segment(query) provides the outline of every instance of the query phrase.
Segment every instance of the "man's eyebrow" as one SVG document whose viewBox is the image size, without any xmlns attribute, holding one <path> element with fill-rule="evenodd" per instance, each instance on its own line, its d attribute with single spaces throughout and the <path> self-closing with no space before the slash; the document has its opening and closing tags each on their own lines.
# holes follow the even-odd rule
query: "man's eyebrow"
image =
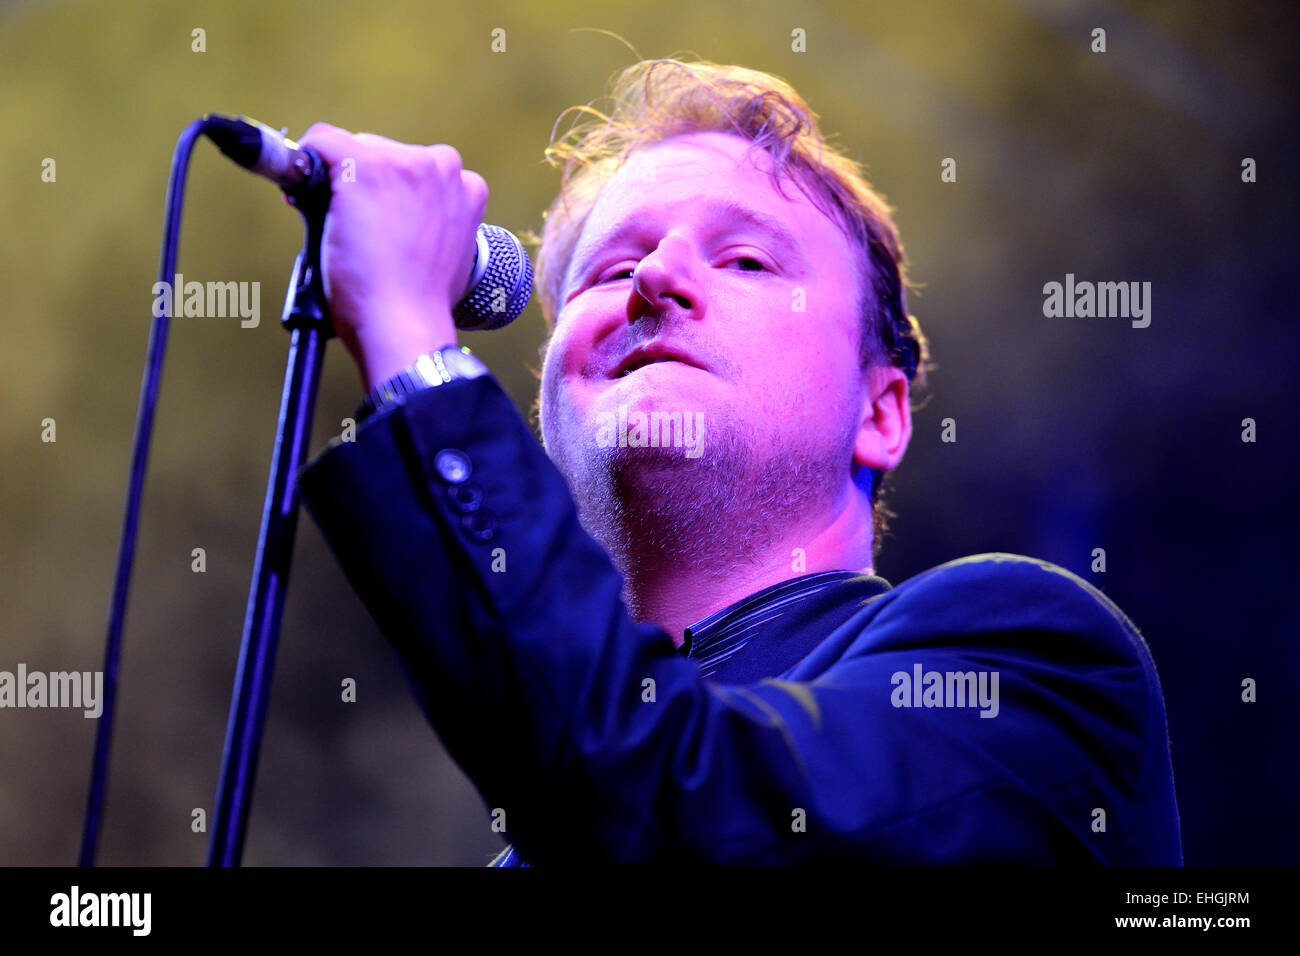
<svg viewBox="0 0 1300 956">
<path fill-rule="evenodd" d="M 709 200 L 701 204 L 704 212 L 710 219 L 733 219 L 751 228 L 764 233 L 785 252 L 802 263 L 803 259 L 800 243 L 788 229 L 777 219 L 732 200 Z M 582 248 L 575 257 L 571 265 L 571 275 L 578 276 L 587 265 L 589 260 L 603 249 L 624 239 L 639 228 L 646 214 L 645 210 L 634 210 L 606 235 Z"/>
</svg>

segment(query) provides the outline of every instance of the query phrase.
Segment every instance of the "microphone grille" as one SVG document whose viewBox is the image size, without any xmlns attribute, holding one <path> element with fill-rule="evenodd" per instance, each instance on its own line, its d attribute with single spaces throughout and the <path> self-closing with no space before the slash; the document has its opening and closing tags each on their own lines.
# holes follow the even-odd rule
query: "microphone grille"
<svg viewBox="0 0 1300 956">
<path fill-rule="evenodd" d="M 522 313 L 531 296 L 533 281 L 532 264 L 520 240 L 511 232 L 499 226 L 485 224 L 479 227 L 479 235 L 486 243 L 488 254 L 486 268 L 452 312 L 457 328 L 468 331 L 484 331 L 498 329 L 510 323 Z"/>
</svg>

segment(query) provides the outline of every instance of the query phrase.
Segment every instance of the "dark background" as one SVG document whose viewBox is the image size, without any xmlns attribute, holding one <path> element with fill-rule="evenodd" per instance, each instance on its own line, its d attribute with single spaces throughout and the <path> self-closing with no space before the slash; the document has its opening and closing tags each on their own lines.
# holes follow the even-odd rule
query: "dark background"
<svg viewBox="0 0 1300 956">
<path fill-rule="evenodd" d="M 168 162 L 180 129 L 204 112 L 245 113 L 298 134 L 317 119 L 410 142 L 451 142 L 492 187 L 487 221 L 535 230 L 559 180 L 541 157 L 560 110 L 599 97 L 610 74 L 637 59 L 613 32 L 648 57 L 686 52 L 788 78 L 894 205 L 920 294 L 911 299 L 940 364 L 889 501 L 897 515 L 877 569 L 894 584 L 953 557 L 996 550 L 1055 561 L 1105 590 L 1144 632 L 1163 680 L 1188 864 L 1296 864 L 1298 848 L 1296 531 L 1295 366 L 1297 5 L 1283 2 L 1082 2 L 728 3 L 673 0 L 626 10 L 610 3 L 14 3 L 0 8 L 0 268 L 4 269 L 0 381 L 2 670 L 98 670 L 150 307 Z M 244 330 L 236 319 L 175 319 L 164 379 L 126 634 L 121 703 L 101 863 L 201 864 L 209 837 L 190 831 L 191 811 L 213 799 L 287 343 L 277 318 L 301 226 L 274 191 L 200 144 L 192 166 L 179 264 L 187 278 L 261 282 L 261 325 Z M 307 519 L 301 524 L 245 860 L 248 864 L 482 864 L 502 845 L 475 790 L 446 755 L 414 704 L 394 658 Z M 78 711 L 0 710 L 0 864 L 66 864 L 76 859 L 95 725 Z M 1153 282 L 1151 327 L 1134 330 L 1126 319 L 1045 319 L 1042 286 L 1070 272 L 1080 279 Z M 527 410 L 544 327 L 536 303 L 504 333 L 463 336 Z M 361 396 L 355 368 L 337 343 L 328 354 L 312 450 L 319 450 Z M 957 183 L 939 181 L 944 157 L 958 160 Z M 1095 26 L 1107 29 L 1107 53 L 1088 50 Z M 357 679 L 357 703 L 339 701 L 344 677 Z M 1241 182 L 1242 158 L 1257 160 L 1258 182 Z M 940 442 L 940 421 L 955 418 L 958 441 Z M 44 417 L 57 419 L 57 443 L 40 441 Z M 1258 680 L 1258 703 L 1241 702 L 1245 677 Z M 57 182 L 40 181 L 42 158 L 57 160 Z M 507 52 L 490 51 L 492 28 L 506 29 Z M 206 549 L 207 572 L 191 572 L 192 548 Z M 1106 549 L 1106 573 L 1089 570 L 1095 547 Z M 806 30 L 807 53 L 791 52 L 794 28 Z M 1240 440 L 1245 417 L 1257 421 L 1257 442 Z M 206 30 L 206 53 L 191 51 L 193 28 Z"/>
</svg>

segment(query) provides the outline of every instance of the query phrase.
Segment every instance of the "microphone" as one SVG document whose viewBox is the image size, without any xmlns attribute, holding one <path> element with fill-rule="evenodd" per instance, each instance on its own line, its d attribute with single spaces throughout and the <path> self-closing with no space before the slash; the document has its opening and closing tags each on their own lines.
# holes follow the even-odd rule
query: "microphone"
<svg viewBox="0 0 1300 956">
<path fill-rule="evenodd" d="M 466 331 L 482 331 L 498 329 L 510 323 L 522 313 L 531 295 L 533 280 L 532 264 L 521 242 L 513 233 L 497 225 L 480 224 L 477 230 L 473 267 L 463 295 L 452 311 L 456 328 Z M 225 155 L 242 167 L 267 178 L 287 192 L 307 181 L 323 161 L 315 151 L 300 146 L 284 134 L 250 118 L 209 114 L 204 120 L 204 132 Z"/>
</svg>

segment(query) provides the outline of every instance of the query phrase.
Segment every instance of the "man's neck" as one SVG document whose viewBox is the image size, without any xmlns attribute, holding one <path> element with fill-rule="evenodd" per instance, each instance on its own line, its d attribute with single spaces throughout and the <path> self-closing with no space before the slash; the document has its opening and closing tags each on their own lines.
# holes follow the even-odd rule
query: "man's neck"
<svg viewBox="0 0 1300 956">
<path fill-rule="evenodd" d="M 830 570 L 852 570 L 873 574 L 871 513 L 858 494 L 848 494 L 839 508 L 777 534 L 767 534 L 760 549 L 745 547 L 755 539 L 743 534 L 727 537 L 720 527 L 712 542 L 716 547 L 700 547 L 695 528 L 652 542 L 648 548 L 605 545 L 625 578 L 624 600 L 633 619 L 659 624 L 680 647 L 687 626 L 760 590 L 801 575 Z M 618 537 L 617 542 L 645 541 L 628 527 Z"/>
</svg>

